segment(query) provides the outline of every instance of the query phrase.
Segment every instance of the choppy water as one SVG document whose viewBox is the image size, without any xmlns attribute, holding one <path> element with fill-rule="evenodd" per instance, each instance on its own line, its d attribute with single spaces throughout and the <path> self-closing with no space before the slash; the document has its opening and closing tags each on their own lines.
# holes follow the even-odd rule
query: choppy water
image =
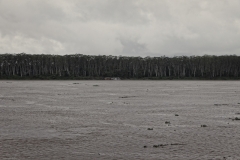
<svg viewBox="0 0 240 160">
<path fill-rule="evenodd" d="M 115 159 L 219 159 L 240 159 L 239 145 L 240 141 L 240 120 L 231 120 L 240 116 L 240 81 L 0 81 L 0 159 Z M 208 127 L 200 127 L 204 124 Z"/>
</svg>

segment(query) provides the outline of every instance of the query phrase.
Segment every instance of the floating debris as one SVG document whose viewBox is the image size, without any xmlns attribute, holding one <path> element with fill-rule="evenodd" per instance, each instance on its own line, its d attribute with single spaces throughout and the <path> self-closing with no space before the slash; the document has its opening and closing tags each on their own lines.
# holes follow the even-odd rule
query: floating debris
<svg viewBox="0 0 240 160">
<path fill-rule="evenodd" d="M 180 116 L 177 114 L 175 114 L 175 116 Z"/>
<path fill-rule="evenodd" d="M 171 124 L 170 121 L 165 121 L 165 124 Z"/>
<path fill-rule="evenodd" d="M 118 98 L 126 98 L 137 97 L 135 96 L 123 96 L 121 97 Z"/>
<path fill-rule="evenodd" d="M 161 144 L 157 145 L 153 145 L 153 148 L 157 148 L 167 146 L 169 144 Z"/>
<path fill-rule="evenodd" d="M 149 128 L 146 130 L 153 130 L 153 128 Z"/>
<path fill-rule="evenodd" d="M 100 85 L 92 85 L 96 87 Z"/>
<path fill-rule="evenodd" d="M 207 127 L 207 125 L 201 125 L 201 127 Z"/>
<path fill-rule="evenodd" d="M 240 120 L 240 118 L 236 117 L 235 118 L 234 120 Z"/>
<path fill-rule="evenodd" d="M 172 143 L 169 145 L 185 145 L 187 144 L 176 143 Z"/>
<path fill-rule="evenodd" d="M 153 145 L 153 149 L 154 148 L 164 147 L 170 145 L 174 146 L 181 145 L 185 145 L 187 144 L 179 143 L 173 143 L 169 144 L 163 144 Z"/>
<path fill-rule="evenodd" d="M 234 117 L 236 118 L 228 118 L 231 119 L 232 121 L 236 120 L 240 120 L 240 118 L 238 117 Z"/>
<path fill-rule="evenodd" d="M 146 144 L 144 147 L 145 148 L 147 148 Z"/>
</svg>

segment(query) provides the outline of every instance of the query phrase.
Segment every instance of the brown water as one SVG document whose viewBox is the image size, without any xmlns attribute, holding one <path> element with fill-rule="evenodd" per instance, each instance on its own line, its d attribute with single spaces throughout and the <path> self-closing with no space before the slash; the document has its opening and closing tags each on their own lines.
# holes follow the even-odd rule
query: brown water
<svg viewBox="0 0 240 160">
<path fill-rule="evenodd" d="M 113 159 L 188 159 L 240 159 L 240 120 L 231 120 L 240 116 L 240 81 L 0 81 L 0 159 Z"/>
</svg>

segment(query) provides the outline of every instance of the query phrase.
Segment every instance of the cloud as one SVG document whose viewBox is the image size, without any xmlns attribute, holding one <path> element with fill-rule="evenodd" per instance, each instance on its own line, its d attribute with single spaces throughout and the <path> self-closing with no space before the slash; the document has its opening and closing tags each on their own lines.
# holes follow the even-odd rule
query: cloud
<svg viewBox="0 0 240 160">
<path fill-rule="evenodd" d="M 239 9 L 240 1 L 236 0 L 211 0 L 213 1 L 204 0 L 200 1 L 196 0 L 189 1 L 183 0 L 163 1 L 155 0 L 150 1 L 144 0 L 73 0 L 23 0 L 19 1 L 11 0 L 0 0 L 0 53 L 18 53 L 23 52 L 33 54 L 73 54 L 78 53 L 96 55 L 100 54 L 115 55 L 144 56 L 160 56 L 165 55 L 169 56 L 180 55 L 196 55 L 211 54 L 215 55 L 230 54 L 240 55 L 240 48 L 239 44 L 240 38 L 240 13 Z"/>
<path fill-rule="evenodd" d="M 134 1 L 110 0 L 104 0 L 98 1 L 96 4 L 96 0 L 89 0 L 87 3 L 83 1 L 79 1 L 75 7 L 75 11 L 79 13 L 79 19 L 83 21 L 83 22 L 94 21 L 99 21 L 107 23 L 113 23 L 129 25 L 134 25 L 134 26 L 148 23 L 148 18 L 142 13 L 143 11 L 137 2 L 138 1 Z"/>
<path fill-rule="evenodd" d="M 126 55 L 124 56 L 130 55 L 143 56 L 148 54 L 149 52 L 147 48 L 146 44 L 144 44 L 140 43 L 138 39 L 136 38 L 121 38 L 123 37 L 117 39 L 120 41 L 120 42 L 122 46 L 121 55 Z"/>
</svg>

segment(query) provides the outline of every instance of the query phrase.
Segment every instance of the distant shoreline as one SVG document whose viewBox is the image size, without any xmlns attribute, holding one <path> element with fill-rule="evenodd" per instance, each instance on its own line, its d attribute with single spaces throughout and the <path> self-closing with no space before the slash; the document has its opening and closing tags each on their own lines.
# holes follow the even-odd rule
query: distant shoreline
<svg viewBox="0 0 240 160">
<path fill-rule="evenodd" d="M 173 78 L 175 77 L 167 78 L 169 77 L 163 78 L 158 78 L 154 77 L 142 78 L 136 79 L 138 78 L 122 78 L 119 80 L 105 80 L 104 77 L 70 77 L 69 78 L 63 77 L 59 77 L 52 79 L 49 77 L 3 77 L 1 78 L 0 76 L 0 81 L 7 80 L 64 80 L 62 81 L 69 80 L 94 80 L 109 81 L 113 81 L 130 80 L 136 81 L 139 80 L 144 80 L 149 81 L 147 80 L 161 81 L 165 81 L 165 80 L 169 81 L 174 80 L 185 81 L 185 80 L 187 81 L 204 80 L 202 81 L 206 80 L 215 81 L 222 80 L 226 81 L 227 80 L 240 80 L 240 77 L 236 78 L 232 77 L 231 78 L 227 77 L 205 78 Z"/>
<path fill-rule="evenodd" d="M 97 56 L 77 54 L 73 55 L 66 55 L 62 56 L 58 55 L 34 55 L 22 53 L 20 54 L 0 54 L 0 79 L 16 79 L 20 80 L 25 79 L 32 80 L 30 79 L 37 80 L 101 80 L 114 78 L 114 79 L 118 77 L 123 80 L 127 79 L 128 80 L 240 80 L 240 56 L 232 55 L 228 55 L 216 56 L 212 55 L 196 56 L 187 56 L 167 57 L 163 56 L 159 57 L 129 57 L 105 55 L 101 55 Z"/>
</svg>

